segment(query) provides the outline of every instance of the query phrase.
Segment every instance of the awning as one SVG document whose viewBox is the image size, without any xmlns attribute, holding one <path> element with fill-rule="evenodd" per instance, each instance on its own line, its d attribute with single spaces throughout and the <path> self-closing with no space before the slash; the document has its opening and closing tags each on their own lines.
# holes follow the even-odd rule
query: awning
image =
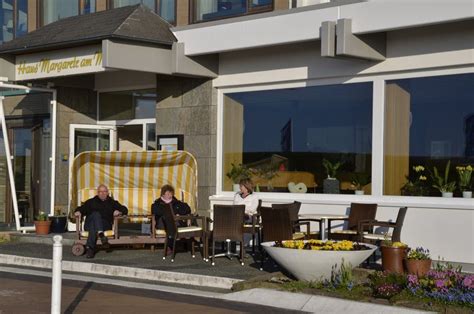
<svg viewBox="0 0 474 314">
<path fill-rule="evenodd" d="M 175 188 L 175 196 L 189 204 L 194 213 L 197 208 L 197 162 L 193 155 L 184 151 L 169 152 L 165 151 L 149 151 L 145 152 L 83 152 L 74 159 L 71 169 L 70 180 L 70 193 L 69 210 L 73 210 L 83 202 L 96 194 L 97 185 L 105 184 L 113 197 L 129 209 L 129 214 L 150 214 L 150 207 L 154 200 L 160 196 L 160 190 L 163 185 L 170 184 Z"/>
</svg>

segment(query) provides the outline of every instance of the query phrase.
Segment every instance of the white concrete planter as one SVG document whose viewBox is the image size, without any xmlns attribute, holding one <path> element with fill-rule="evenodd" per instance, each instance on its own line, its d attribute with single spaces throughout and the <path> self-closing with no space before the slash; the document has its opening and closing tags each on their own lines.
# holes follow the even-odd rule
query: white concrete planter
<svg viewBox="0 0 474 314">
<path fill-rule="evenodd" d="M 293 275 L 299 280 L 310 281 L 314 281 L 330 279 L 332 267 L 337 264 L 339 270 L 343 258 L 345 264 L 350 263 L 352 267 L 356 267 L 368 258 L 378 247 L 374 245 L 364 244 L 371 249 L 358 251 L 329 251 L 292 249 L 279 247 L 274 247 L 274 242 L 264 242 L 262 245 L 271 258 Z"/>
<path fill-rule="evenodd" d="M 442 197 L 451 198 L 453 197 L 453 192 L 442 192 Z"/>
<path fill-rule="evenodd" d="M 464 191 L 462 192 L 463 198 L 472 198 L 472 191 Z"/>
<path fill-rule="evenodd" d="M 355 190 L 355 195 L 364 195 L 364 190 Z"/>
</svg>

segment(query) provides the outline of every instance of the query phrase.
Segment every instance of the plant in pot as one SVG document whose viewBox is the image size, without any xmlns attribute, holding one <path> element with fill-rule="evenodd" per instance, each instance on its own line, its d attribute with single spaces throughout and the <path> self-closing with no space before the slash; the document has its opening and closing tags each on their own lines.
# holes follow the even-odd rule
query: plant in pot
<svg viewBox="0 0 474 314">
<path fill-rule="evenodd" d="M 67 219 L 66 210 L 61 207 L 55 207 L 55 212 L 54 216 L 50 217 L 51 221 L 51 232 L 54 233 L 64 233 L 66 230 L 67 223 Z"/>
<path fill-rule="evenodd" d="M 271 163 L 260 167 L 256 169 L 251 169 L 251 173 L 252 173 L 261 178 L 267 181 L 267 191 L 273 191 L 273 187 L 272 180 L 274 177 L 278 176 L 279 167 L 278 166 Z"/>
<path fill-rule="evenodd" d="M 430 255 L 429 250 L 425 249 L 421 247 L 417 247 L 416 249 L 410 249 L 407 254 L 405 260 L 405 265 L 408 273 L 411 274 L 416 275 L 419 277 L 423 277 L 428 273 L 431 268 L 432 261 Z"/>
<path fill-rule="evenodd" d="M 239 184 L 240 180 L 245 179 L 250 177 L 250 170 L 245 166 L 241 164 L 237 165 L 236 166 L 233 162 L 231 165 L 231 169 L 226 175 L 228 178 L 232 180 L 233 184 L 233 191 L 237 193 L 240 189 Z"/>
<path fill-rule="evenodd" d="M 403 261 L 406 255 L 407 250 L 408 246 L 401 242 L 393 242 L 389 240 L 385 239 L 382 243 L 380 248 L 382 255 L 382 264 L 383 270 L 392 273 L 404 274 L 404 270 Z"/>
<path fill-rule="evenodd" d="M 459 177 L 459 186 L 462 192 L 463 198 L 472 198 L 471 181 L 472 174 L 473 168 L 470 164 L 466 166 L 460 166 L 456 167 Z"/>
<path fill-rule="evenodd" d="M 433 171 L 431 174 L 432 179 L 434 183 L 433 186 L 434 188 L 438 189 L 441 193 L 443 197 L 452 197 L 453 193 L 456 188 L 456 182 L 454 181 L 449 182 L 450 161 L 449 160 L 445 168 L 444 176 L 441 176 L 438 171 L 436 165 L 434 168 L 433 166 Z"/>
<path fill-rule="evenodd" d="M 49 234 L 50 230 L 51 222 L 48 218 L 48 216 L 45 212 L 41 211 L 40 211 L 38 215 L 35 217 L 35 221 L 34 222 L 36 234 L 41 235 L 45 235 Z"/>
<path fill-rule="evenodd" d="M 352 178 L 352 182 L 351 182 L 355 189 L 355 194 L 358 195 L 364 195 L 364 192 L 363 187 L 370 183 L 370 175 L 366 173 L 354 173 Z"/>
<path fill-rule="evenodd" d="M 427 179 L 425 171 L 425 167 L 421 165 L 415 165 L 417 166 L 412 166 L 412 170 L 406 178 L 407 182 L 403 186 L 401 189 L 401 194 L 407 196 L 420 196 L 427 195 L 428 189 L 426 182 L 427 182 Z"/>
<path fill-rule="evenodd" d="M 322 163 L 325 169 L 327 174 L 327 178 L 323 181 L 323 192 L 327 194 L 339 194 L 340 192 L 340 184 L 336 177 L 338 169 L 343 165 L 343 162 L 337 162 L 333 163 L 326 159 L 323 159 Z"/>
</svg>

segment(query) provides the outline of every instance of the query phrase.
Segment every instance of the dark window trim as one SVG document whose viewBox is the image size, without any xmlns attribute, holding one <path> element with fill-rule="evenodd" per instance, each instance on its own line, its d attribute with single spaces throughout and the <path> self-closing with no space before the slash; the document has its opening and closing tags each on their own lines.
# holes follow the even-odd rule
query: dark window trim
<svg viewBox="0 0 474 314">
<path fill-rule="evenodd" d="M 271 1 L 273 2 L 269 5 L 261 6 L 254 8 L 252 8 L 250 0 L 246 0 L 246 12 L 240 14 L 230 15 L 223 17 L 205 20 L 197 21 L 195 20 L 196 2 L 200 0 L 190 0 L 189 11 L 189 24 L 196 24 L 203 23 L 211 21 L 221 20 L 236 17 L 246 16 L 265 12 L 269 12 L 274 10 L 274 0 Z"/>
</svg>

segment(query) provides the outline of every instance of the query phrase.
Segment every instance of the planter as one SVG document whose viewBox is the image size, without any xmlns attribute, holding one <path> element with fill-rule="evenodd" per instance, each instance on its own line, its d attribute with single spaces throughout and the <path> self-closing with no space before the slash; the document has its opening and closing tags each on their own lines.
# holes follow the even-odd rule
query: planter
<svg viewBox="0 0 474 314">
<path fill-rule="evenodd" d="M 51 232 L 54 233 L 62 233 L 66 232 L 67 220 L 67 216 L 54 216 L 50 218 L 51 220 Z"/>
<path fill-rule="evenodd" d="M 453 192 L 442 192 L 442 197 L 451 198 L 453 197 Z"/>
<path fill-rule="evenodd" d="M 382 246 L 380 247 L 382 254 L 382 264 L 383 270 L 394 273 L 403 274 L 404 270 L 403 261 L 406 255 L 407 251 L 407 247 L 396 247 Z"/>
<path fill-rule="evenodd" d="M 49 221 L 34 221 L 35 228 L 36 232 L 36 234 L 41 235 L 45 235 L 49 234 L 50 231 L 51 221 L 47 220 Z"/>
<path fill-rule="evenodd" d="M 462 192 L 463 198 L 472 198 L 472 191 L 464 191 Z"/>
<path fill-rule="evenodd" d="M 417 275 L 418 277 L 422 277 L 426 275 L 429 271 L 431 269 L 431 265 L 432 263 L 431 259 L 427 260 L 421 260 L 405 259 L 405 265 L 408 273 L 411 274 Z"/>
<path fill-rule="evenodd" d="M 323 182 L 323 192 L 326 194 L 340 194 L 340 181 L 335 178 L 326 178 Z"/>
<path fill-rule="evenodd" d="M 238 184 L 233 184 L 233 191 L 235 192 L 239 192 L 240 190 L 240 185 Z"/>
<path fill-rule="evenodd" d="M 355 195 L 364 195 L 364 190 L 355 190 Z"/>
<path fill-rule="evenodd" d="M 371 249 L 355 251 L 333 251 L 311 250 L 303 250 L 278 247 L 274 247 L 275 242 L 265 242 L 261 244 L 265 250 L 271 257 L 275 261 L 293 275 L 299 280 L 312 281 L 322 280 L 331 278 L 332 267 L 336 265 L 339 270 L 343 259 L 345 264 L 350 263 L 352 267 L 356 267 L 364 261 L 376 250 L 376 246 L 368 244 L 363 244 Z"/>
</svg>

